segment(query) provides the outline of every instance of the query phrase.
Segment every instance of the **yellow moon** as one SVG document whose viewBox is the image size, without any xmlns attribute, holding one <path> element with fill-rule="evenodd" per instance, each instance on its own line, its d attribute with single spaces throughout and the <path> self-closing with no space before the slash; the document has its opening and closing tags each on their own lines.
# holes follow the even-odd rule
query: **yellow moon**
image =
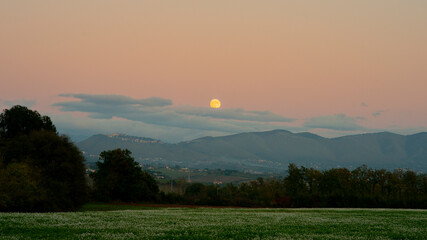
<svg viewBox="0 0 427 240">
<path fill-rule="evenodd" d="M 212 99 L 210 103 L 210 107 L 213 108 L 220 108 L 221 104 L 221 102 L 217 99 Z"/>
</svg>

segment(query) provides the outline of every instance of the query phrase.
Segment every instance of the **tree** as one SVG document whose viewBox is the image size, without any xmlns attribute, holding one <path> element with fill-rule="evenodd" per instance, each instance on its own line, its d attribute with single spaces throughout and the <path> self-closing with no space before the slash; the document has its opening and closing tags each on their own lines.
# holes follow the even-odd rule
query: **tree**
<svg viewBox="0 0 427 240">
<path fill-rule="evenodd" d="M 0 150 L 0 211 L 66 211 L 75 210 L 86 201 L 86 183 L 85 178 L 84 159 L 78 148 L 65 136 L 60 136 L 56 133 L 56 129 L 48 116 L 42 116 L 36 112 L 21 106 L 15 106 L 9 110 L 5 110 L 0 116 L 1 141 Z"/>
<path fill-rule="evenodd" d="M 206 190 L 206 186 L 200 183 L 193 183 L 185 189 L 185 191 L 184 196 L 186 197 L 190 204 L 197 204 L 201 203 L 206 202 L 207 198 Z"/>
<path fill-rule="evenodd" d="M 116 150 L 104 151 L 100 154 L 100 161 L 97 162 L 98 169 L 92 176 L 94 179 L 94 195 L 97 200 L 106 201 L 122 201 L 127 202 L 150 201 L 156 199 L 159 189 L 155 180 L 148 172 L 140 170 L 141 169 L 131 156 L 131 152 L 126 149 L 114 149 Z"/>
<path fill-rule="evenodd" d="M 15 211 L 36 211 L 39 206 L 43 204 L 43 200 L 46 199 L 46 193 L 42 190 L 39 171 L 32 170 L 28 164 L 24 163 L 13 163 L 4 168 L 0 168 L 0 210 Z"/>
<path fill-rule="evenodd" d="M 289 164 L 288 167 L 288 175 L 284 180 L 287 192 L 290 196 L 294 196 L 300 195 L 306 192 L 306 188 L 304 182 L 304 174 L 303 170 L 299 169 L 295 164 Z"/>
<path fill-rule="evenodd" d="M 0 115 L 0 139 L 9 139 L 17 136 L 21 134 L 28 134 L 32 131 L 37 131 L 44 130 L 49 131 L 56 132 L 56 128 L 53 124 L 51 120 L 48 116 L 41 116 L 37 111 L 33 111 L 24 106 L 17 105 L 9 109 L 5 109 Z"/>
</svg>

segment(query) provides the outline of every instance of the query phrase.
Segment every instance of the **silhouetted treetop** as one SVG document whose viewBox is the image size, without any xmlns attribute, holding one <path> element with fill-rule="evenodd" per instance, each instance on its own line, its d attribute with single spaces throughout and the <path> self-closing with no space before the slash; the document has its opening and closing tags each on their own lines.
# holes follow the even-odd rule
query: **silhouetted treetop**
<svg viewBox="0 0 427 240">
<path fill-rule="evenodd" d="M 37 111 L 31 110 L 24 106 L 16 105 L 9 109 L 5 109 L 0 115 L 0 139 L 7 139 L 15 137 L 19 135 L 24 134 L 28 135 L 32 131 L 37 131 L 44 130 L 49 131 L 56 132 L 56 128 L 49 117 L 40 115 Z"/>
</svg>

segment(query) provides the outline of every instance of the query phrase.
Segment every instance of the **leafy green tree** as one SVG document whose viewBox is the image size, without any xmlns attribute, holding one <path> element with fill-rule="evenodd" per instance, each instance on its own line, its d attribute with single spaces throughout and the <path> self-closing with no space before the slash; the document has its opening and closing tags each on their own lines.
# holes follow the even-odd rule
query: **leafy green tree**
<svg viewBox="0 0 427 240">
<path fill-rule="evenodd" d="M 369 174 L 369 170 L 366 165 L 363 165 L 351 171 L 352 180 L 351 178 L 351 180 L 353 185 L 352 194 L 358 197 L 363 203 L 363 199 L 368 197 L 367 195 L 369 194 L 371 187 L 370 189 Z"/>
<path fill-rule="evenodd" d="M 190 185 L 185 189 L 185 191 L 184 195 L 187 199 L 188 203 L 193 204 L 198 204 L 207 202 L 207 199 L 206 186 L 200 183 L 194 183 Z"/>
<path fill-rule="evenodd" d="M 66 211 L 75 210 L 85 202 L 87 190 L 85 178 L 84 159 L 78 148 L 65 136 L 58 136 L 54 125 L 47 116 L 42 116 L 36 112 L 20 106 L 16 106 L 3 112 L 0 117 L 1 134 L 0 157 L 0 211 Z"/>
<path fill-rule="evenodd" d="M 284 180 L 287 192 L 289 196 L 295 196 L 303 194 L 307 191 L 304 181 L 304 174 L 303 170 L 299 169 L 295 164 L 289 164 L 288 167 L 288 175 Z"/>
<path fill-rule="evenodd" d="M 351 186 L 351 172 L 344 168 L 337 168 L 324 171 L 323 175 L 320 182 L 319 187 L 324 198 L 327 199 L 328 206 L 332 206 L 347 207 L 351 205 L 349 205 Z"/>
<path fill-rule="evenodd" d="M 308 168 L 302 167 L 304 173 L 305 179 L 306 182 L 308 186 L 308 190 L 310 194 L 313 194 L 318 195 L 319 193 L 319 184 L 322 177 L 322 173 L 320 171 L 313 168 Z"/>
<path fill-rule="evenodd" d="M 408 200 L 412 200 L 415 199 L 418 191 L 417 186 L 417 177 L 416 173 L 410 170 L 406 170 L 404 173 L 402 181 L 405 191 L 405 196 Z"/>
<path fill-rule="evenodd" d="M 4 168 L 0 168 L 0 210 L 15 211 L 20 211 L 24 210 L 29 211 L 37 211 L 40 205 L 44 205 L 44 199 L 46 199 L 46 192 L 42 190 L 39 171 L 31 169 L 30 165 L 23 163 L 13 163 Z"/>
<path fill-rule="evenodd" d="M 199 183 L 194 183 L 192 184 L 186 188 L 185 192 L 185 196 L 190 197 L 192 197 L 200 195 L 204 190 L 205 186 L 203 184 Z"/>
<path fill-rule="evenodd" d="M 142 171 L 137 162 L 135 162 L 129 150 L 115 149 L 116 150 L 104 151 L 100 154 L 100 161 L 97 162 L 98 170 L 92 175 L 94 179 L 94 195 L 97 200 L 106 201 L 121 201 L 128 202 L 151 201 L 156 199 L 159 189 L 155 180 L 147 171 Z"/>
</svg>

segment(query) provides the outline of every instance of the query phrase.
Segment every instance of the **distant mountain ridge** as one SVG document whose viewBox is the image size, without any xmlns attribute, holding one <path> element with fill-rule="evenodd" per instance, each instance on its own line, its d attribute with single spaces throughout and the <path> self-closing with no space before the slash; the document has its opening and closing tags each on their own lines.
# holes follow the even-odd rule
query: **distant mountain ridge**
<svg viewBox="0 0 427 240">
<path fill-rule="evenodd" d="M 136 160 L 145 164 L 167 164 L 172 166 L 177 165 L 193 168 L 216 168 L 240 170 L 249 170 L 269 172 L 280 172 L 286 170 L 289 163 L 293 163 L 309 167 L 322 168 L 342 167 L 353 168 L 365 164 L 373 168 L 384 168 L 388 169 L 407 168 L 425 172 L 427 168 L 427 136 L 425 132 L 407 136 L 386 132 L 355 135 L 329 139 L 310 133 L 294 133 L 284 130 L 272 130 L 274 131 L 241 133 L 227 136 L 215 137 L 205 137 L 175 144 L 171 144 L 150 138 L 130 136 L 119 134 L 106 135 L 98 134 L 76 144 L 82 150 L 89 161 L 95 161 L 100 152 L 117 148 L 127 148 L 132 151 Z"/>
</svg>

